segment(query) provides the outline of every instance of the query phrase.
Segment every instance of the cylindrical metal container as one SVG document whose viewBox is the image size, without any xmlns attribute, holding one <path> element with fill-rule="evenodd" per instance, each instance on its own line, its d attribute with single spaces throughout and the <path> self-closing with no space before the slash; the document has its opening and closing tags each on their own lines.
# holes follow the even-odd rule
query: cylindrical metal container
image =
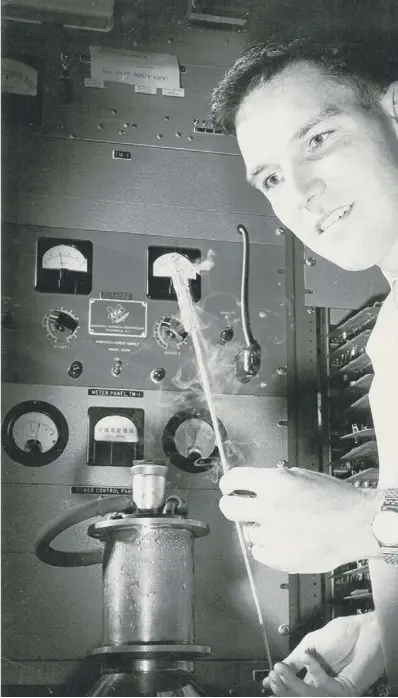
<svg viewBox="0 0 398 698">
<path fill-rule="evenodd" d="M 105 547 L 103 569 L 104 609 L 103 614 L 103 641 L 107 645 L 158 643 L 189 644 L 193 642 L 193 533 L 186 521 L 171 519 L 149 519 L 141 518 L 130 522 L 129 529 L 108 529 Z"/>
<path fill-rule="evenodd" d="M 105 542 L 103 565 L 103 643 L 107 646 L 154 644 L 190 645 L 193 641 L 193 625 L 194 569 L 193 546 L 194 538 L 208 534 L 208 528 L 205 524 L 178 516 L 145 517 L 132 515 L 121 518 L 104 520 L 89 527 L 89 534 Z"/>
</svg>

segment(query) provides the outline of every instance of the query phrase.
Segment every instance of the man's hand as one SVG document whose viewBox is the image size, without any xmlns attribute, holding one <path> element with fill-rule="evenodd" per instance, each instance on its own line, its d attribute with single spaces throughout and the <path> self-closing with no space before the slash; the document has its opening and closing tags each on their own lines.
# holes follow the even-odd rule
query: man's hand
<svg viewBox="0 0 398 698">
<path fill-rule="evenodd" d="M 372 534 L 371 524 L 376 512 L 380 507 L 383 494 L 380 490 L 364 490 L 329 476 L 296 467 L 292 469 L 235 467 L 220 479 L 220 487 L 223 494 L 220 503 L 221 512 L 230 520 L 258 524 L 246 528 L 246 536 L 253 546 L 252 553 L 255 559 L 271 567 L 291 573 L 317 573 L 329 571 L 349 561 L 380 556 L 379 548 Z M 251 491 L 256 497 L 238 495 L 230 496 L 236 491 Z"/>
<path fill-rule="evenodd" d="M 343 617 L 335 619 L 319 630 L 308 634 L 288 657 L 281 663 L 276 664 L 269 676 L 263 683 L 264 687 L 270 687 L 275 696 L 362 696 L 365 691 L 384 674 L 384 664 L 377 621 L 374 612 L 362 615 Z M 308 669 L 304 680 L 299 679 L 295 674 L 304 668 Z"/>
</svg>

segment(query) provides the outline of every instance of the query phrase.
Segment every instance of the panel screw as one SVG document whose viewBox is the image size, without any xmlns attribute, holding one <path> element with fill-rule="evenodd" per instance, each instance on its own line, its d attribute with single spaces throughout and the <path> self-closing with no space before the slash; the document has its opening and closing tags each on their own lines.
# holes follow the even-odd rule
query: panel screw
<svg viewBox="0 0 398 698">
<path fill-rule="evenodd" d="M 191 134 L 189 137 L 188 135 L 188 140 L 192 141 L 193 140 L 193 136 Z"/>
<path fill-rule="evenodd" d="M 284 427 L 288 426 L 288 420 L 284 419 L 282 419 L 278 421 L 277 426 L 280 427 Z"/>
<path fill-rule="evenodd" d="M 208 125 L 208 121 L 206 120 L 202 120 L 202 124 L 205 126 Z"/>
<path fill-rule="evenodd" d="M 123 125 L 124 128 L 128 128 L 129 127 L 129 123 L 127 122 L 126 121 Z"/>
<path fill-rule="evenodd" d="M 169 121 L 170 120 L 170 116 L 165 116 L 164 119 L 165 121 Z"/>
<path fill-rule="evenodd" d="M 126 131 L 124 130 L 120 130 L 119 133 L 119 135 L 124 135 L 122 136 L 126 135 Z"/>
<path fill-rule="evenodd" d="M 180 132 L 176 132 L 176 137 L 181 137 L 182 133 Z"/>
<path fill-rule="evenodd" d="M 132 128 L 135 128 L 133 129 L 137 128 L 137 124 L 133 123 L 132 126 Z"/>
<path fill-rule="evenodd" d="M 117 113 L 117 109 L 112 109 L 110 110 L 113 115 L 116 115 Z"/>
<path fill-rule="evenodd" d="M 290 633 L 290 626 L 286 624 L 283 624 L 278 627 L 278 631 L 280 635 L 285 636 L 289 635 Z"/>
<path fill-rule="evenodd" d="M 277 374 L 280 375 L 286 375 L 287 373 L 287 367 L 285 366 L 281 366 L 277 368 Z"/>
<path fill-rule="evenodd" d="M 163 134 L 159 133 L 157 136 L 158 139 L 162 139 L 163 138 Z"/>
<path fill-rule="evenodd" d="M 279 468 L 288 468 L 289 466 L 289 464 L 287 460 L 282 459 L 278 461 L 276 465 Z"/>
<path fill-rule="evenodd" d="M 311 307 L 307 308 L 307 313 L 309 314 L 313 314 L 315 313 L 315 309 Z"/>
<path fill-rule="evenodd" d="M 275 234 L 279 236 L 284 235 L 285 235 L 285 229 L 282 227 L 277 227 L 275 231 Z"/>
<path fill-rule="evenodd" d="M 104 128 L 103 124 L 98 124 L 97 126 L 98 130 L 103 130 Z"/>
<path fill-rule="evenodd" d="M 195 118 L 193 121 L 194 125 L 198 125 L 199 123 L 199 119 Z"/>
<path fill-rule="evenodd" d="M 315 266 L 316 262 L 315 258 L 311 257 L 307 257 L 305 260 L 305 264 L 310 267 L 311 267 Z"/>
</svg>

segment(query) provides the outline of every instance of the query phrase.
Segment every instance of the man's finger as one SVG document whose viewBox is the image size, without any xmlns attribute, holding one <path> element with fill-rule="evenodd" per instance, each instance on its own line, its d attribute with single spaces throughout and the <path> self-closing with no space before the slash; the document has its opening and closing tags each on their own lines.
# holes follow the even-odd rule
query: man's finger
<svg viewBox="0 0 398 698">
<path fill-rule="evenodd" d="M 221 511 L 227 519 L 240 522 L 256 522 L 259 513 L 258 509 L 254 504 L 253 499 L 236 496 L 223 496 L 221 499 L 219 504 Z"/>
<path fill-rule="evenodd" d="M 264 482 L 264 474 L 265 468 L 256 468 L 243 466 L 231 468 L 220 480 L 219 486 L 223 495 L 228 495 L 237 490 L 253 492 L 257 492 L 259 484 Z"/>
<path fill-rule="evenodd" d="M 306 652 L 303 660 L 308 672 L 310 673 L 316 684 L 320 686 L 324 689 L 328 686 L 333 679 L 328 675 L 321 665 L 310 652 Z"/>
<path fill-rule="evenodd" d="M 293 669 L 288 666 L 284 663 L 275 663 L 274 670 L 279 676 L 287 687 L 288 689 L 292 691 L 294 695 L 303 696 L 309 695 L 313 695 L 313 690 L 306 684 L 302 680 L 297 677 Z"/>
<path fill-rule="evenodd" d="M 273 670 L 269 675 L 269 680 L 270 686 L 275 696 L 285 697 L 289 697 L 298 695 L 290 690 L 285 684 L 277 672 Z"/>
</svg>

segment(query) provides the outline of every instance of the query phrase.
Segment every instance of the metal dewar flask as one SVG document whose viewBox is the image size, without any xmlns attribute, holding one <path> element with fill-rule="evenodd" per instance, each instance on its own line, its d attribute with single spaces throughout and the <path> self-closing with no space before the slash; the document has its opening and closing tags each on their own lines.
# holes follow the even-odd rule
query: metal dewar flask
<svg viewBox="0 0 398 698">
<path fill-rule="evenodd" d="M 107 516 L 89 526 L 88 535 L 105 543 L 102 561 L 103 577 L 103 643 L 92 652 L 101 662 L 102 677 L 87 695 L 139 696 L 170 695 L 200 695 L 190 682 L 194 658 L 210 654 L 210 648 L 194 645 L 194 539 L 208 534 L 209 530 L 207 524 L 187 518 L 187 507 L 180 497 L 172 495 L 166 499 L 165 493 L 167 466 L 142 461 L 131 468 L 133 484 L 133 498 L 127 507 L 125 497 L 121 498 L 121 511 L 108 512 Z M 59 523 L 53 536 L 47 529 L 45 538 L 39 534 L 35 549 L 43 561 L 50 562 L 46 549 L 51 551 L 51 564 L 64 564 L 54 560 L 54 550 L 48 544 L 61 531 Z M 79 516 L 80 522 L 86 516 L 82 507 Z M 82 553 L 79 564 L 87 564 Z M 65 528 L 71 525 L 70 513 Z"/>
</svg>

